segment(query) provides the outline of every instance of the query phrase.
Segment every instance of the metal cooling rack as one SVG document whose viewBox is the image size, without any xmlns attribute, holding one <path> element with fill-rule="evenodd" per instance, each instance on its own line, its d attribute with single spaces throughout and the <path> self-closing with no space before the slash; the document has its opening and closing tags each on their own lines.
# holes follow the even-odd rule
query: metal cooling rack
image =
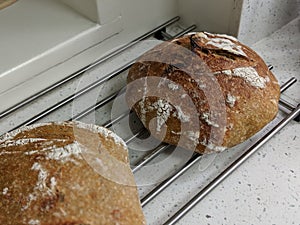
<svg viewBox="0 0 300 225">
<path fill-rule="evenodd" d="M 273 121 L 271 125 L 265 127 L 262 131 L 257 134 L 255 140 L 250 143 L 241 150 L 239 155 L 226 166 L 206 185 L 186 203 L 163 223 L 170 225 L 175 224 L 183 217 L 197 204 L 252 155 L 263 145 L 292 120 L 296 119 L 299 123 L 300 105 L 295 106 L 284 99 L 280 99 L 280 109 L 284 112 L 282 116 Z M 190 26 L 173 36 L 167 33 L 167 27 L 177 22 L 180 18 L 176 17 L 154 29 L 146 34 L 113 52 L 96 62 L 71 75 L 18 104 L 0 113 L 0 121 L 4 121 L 12 114 L 16 112 L 22 112 L 22 109 L 28 106 L 35 101 L 63 86 L 110 59 L 132 47 L 141 41 L 151 37 L 162 39 L 169 39 L 181 36 L 195 29 L 195 25 Z M 25 119 L 12 127 L 8 131 L 13 130 L 21 126 L 28 125 L 41 121 L 50 114 L 59 110 L 63 107 L 71 103 L 75 100 L 94 90 L 120 76 L 126 72 L 134 62 L 134 60 L 127 64 L 118 68 L 114 71 L 86 86 L 49 107 L 29 118 Z M 143 208 L 166 189 L 193 167 L 201 161 L 202 155 L 195 153 L 190 157 L 189 161 L 177 166 L 176 170 L 169 170 L 166 177 L 141 196 L 141 204 Z M 119 124 L 122 120 L 130 118 L 135 124 L 135 132 L 127 137 L 123 137 L 129 145 L 137 141 L 137 139 L 147 137 L 148 133 L 141 125 L 134 114 L 129 109 L 125 109 L 110 119 L 100 125 L 110 128 Z M 139 156 L 136 160 L 132 160 L 132 170 L 135 175 L 140 172 L 143 167 L 156 160 L 163 155 L 167 155 L 171 152 L 173 147 L 164 143 L 160 143 L 154 148 Z M 111 103 L 118 97 L 124 95 L 124 90 L 118 89 L 96 103 L 69 117 L 68 120 L 81 120 L 97 110 L 107 106 L 111 107 Z M 292 78 L 281 86 L 281 94 L 296 82 L 296 78 Z"/>
</svg>

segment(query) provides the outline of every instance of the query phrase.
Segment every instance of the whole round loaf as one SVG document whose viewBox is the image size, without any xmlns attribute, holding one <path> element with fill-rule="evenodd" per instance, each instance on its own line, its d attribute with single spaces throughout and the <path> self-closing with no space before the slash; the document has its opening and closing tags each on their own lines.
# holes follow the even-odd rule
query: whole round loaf
<svg viewBox="0 0 300 225">
<path fill-rule="evenodd" d="M 176 145 L 202 153 L 220 152 L 244 141 L 256 133 L 274 118 L 277 113 L 280 90 L 278 82 L 261 57 L 253 50 L 241 43 L 232 36 L 200 32 L 198 33 L 191 33 L 171 41 L 160 44 L 140 57 L 136 63 L 130 69 L 127 80 L 128 85 L 126 93 L 126 98 L 129 106 L 133 108 L 144 125 L 154 137 L 169 144 Z"/>
<path fill-rule="evenodd" d="M 122 224 L 135 225 L 145 224 L 144 219 L 132 173 L 129 166 L 127 149 L 123 140 L 107 129 L 94 125 L 89 125 L 77 122 L 58 122 L 54 123 L 37 124 L 25 127 L 4 135 L 0 139 L 0 224 L 11 225 L 21 224 L 36 225 L 101 225 Z"/>
</svg>

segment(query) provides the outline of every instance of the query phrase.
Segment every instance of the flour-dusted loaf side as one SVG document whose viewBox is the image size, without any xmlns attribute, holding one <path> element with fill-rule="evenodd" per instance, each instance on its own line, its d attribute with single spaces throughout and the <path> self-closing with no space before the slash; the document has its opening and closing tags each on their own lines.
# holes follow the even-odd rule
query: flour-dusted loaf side
<svg viewBox="0 0 300 225">
<path fill-rule="evenodd" d="M 21 128 L 5 135 L 0 138 L 0 224 L 11 225 L 19 225 L 23 224 L 34 225 L 106 225 L 119 224 L 138 225 L 145 224 L 134 179 L 129 166 L 127 149 L 123 140 L 107 129 L 94 125 L 89 125 L 77 122 L 50 123 L 39 124 Z"/>
<path fill-rule="evenodd" d="M 278 103 L 280 92 L 278 82 L 261 57 L 254 51 L 231 36 L 204 32 L 191 33 L 179 38 L 161 44 L 144 54 L 130 69 L 127 80 L 128 86 L 126 93 L 126 98 L 129 106 L 133 108 L 147 129 L 158 139 L 171 144 L 176 145 L 202 153 L 220 152 L 244 141 L 256 133 L 274 118 L 278 110 Z"/>
</svg>

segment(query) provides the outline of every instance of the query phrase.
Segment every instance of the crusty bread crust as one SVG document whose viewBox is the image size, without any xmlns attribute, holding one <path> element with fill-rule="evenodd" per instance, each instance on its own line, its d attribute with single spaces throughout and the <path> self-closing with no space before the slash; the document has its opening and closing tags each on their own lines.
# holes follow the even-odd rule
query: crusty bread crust
<svg viewBox="0 0 300 225">
<path fill-rule="evenodd" d="M 231 36 L 200 32 L 198 33 L 191 33 L 180 38 L 159 45 L 142 56 L 130 69 L 127 80 L 128 84 L 126 95 L 128 103 L 135 111 L 147 129 L 158 139 L 173 145 L 178 145 L 202 153 L 219 152 L 243 142 L 261 129 L 274 118 L 278 110 L 278 103 L 280 92 L 278 82 L 261 57 L 254 51 Z"/>
<path fill-rule="evenodd" d="M 125 144 L 122 140 L 107 129 L 93 125 L 88 125 L 77 122 L 63 122 L 57 123 L 37 124 L 14 131 L 5 135 L 0 138 L 0 224 L 11 225 L 21 224 L 38 225 L 101 225 L 121 224 L 136 225 L 145 224 L 144 219 L 132 173 L 129 166 L 127 149 Z"/>
</svg>

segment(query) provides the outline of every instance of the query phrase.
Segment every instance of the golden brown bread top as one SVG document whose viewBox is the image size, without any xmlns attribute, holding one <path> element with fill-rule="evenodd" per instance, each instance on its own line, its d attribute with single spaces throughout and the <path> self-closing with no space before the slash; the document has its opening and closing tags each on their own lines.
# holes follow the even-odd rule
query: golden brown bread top
<svg viewBox="0 0 300 225">
<path fill-rule="evenodd" d="M 13 225 L 19 224 L 40 225 L 71 225 L 134 224 L 145 224 L 133 176 L 128 163 L 128 155 L 125 143 L 118 137 L 107 129 L 93 125 L 88 125 L 77 122 L 40 124 L 22 128 L 0 137 L 0 224 Z"/>
<path fill-rule="evenodd" d="M 129 85 L 126 94 L 128 103 L 137 113 L 146 128 L 148 128 L 155 137 L 168 143 L 181 146 L 201 153 L 210 152 L 219 152 L 242 142 L 254 134 L 274 118 L 278 110 L 279 86 L 275 77 L 260 56 L 254 51 L 241 43 L 233 37 L 226 35 L 212 34 L 205 32 L 191 33 L 182 37 L 161 44 L 144 54 L 130 69 L 127 80 Z"/>
</svg>

